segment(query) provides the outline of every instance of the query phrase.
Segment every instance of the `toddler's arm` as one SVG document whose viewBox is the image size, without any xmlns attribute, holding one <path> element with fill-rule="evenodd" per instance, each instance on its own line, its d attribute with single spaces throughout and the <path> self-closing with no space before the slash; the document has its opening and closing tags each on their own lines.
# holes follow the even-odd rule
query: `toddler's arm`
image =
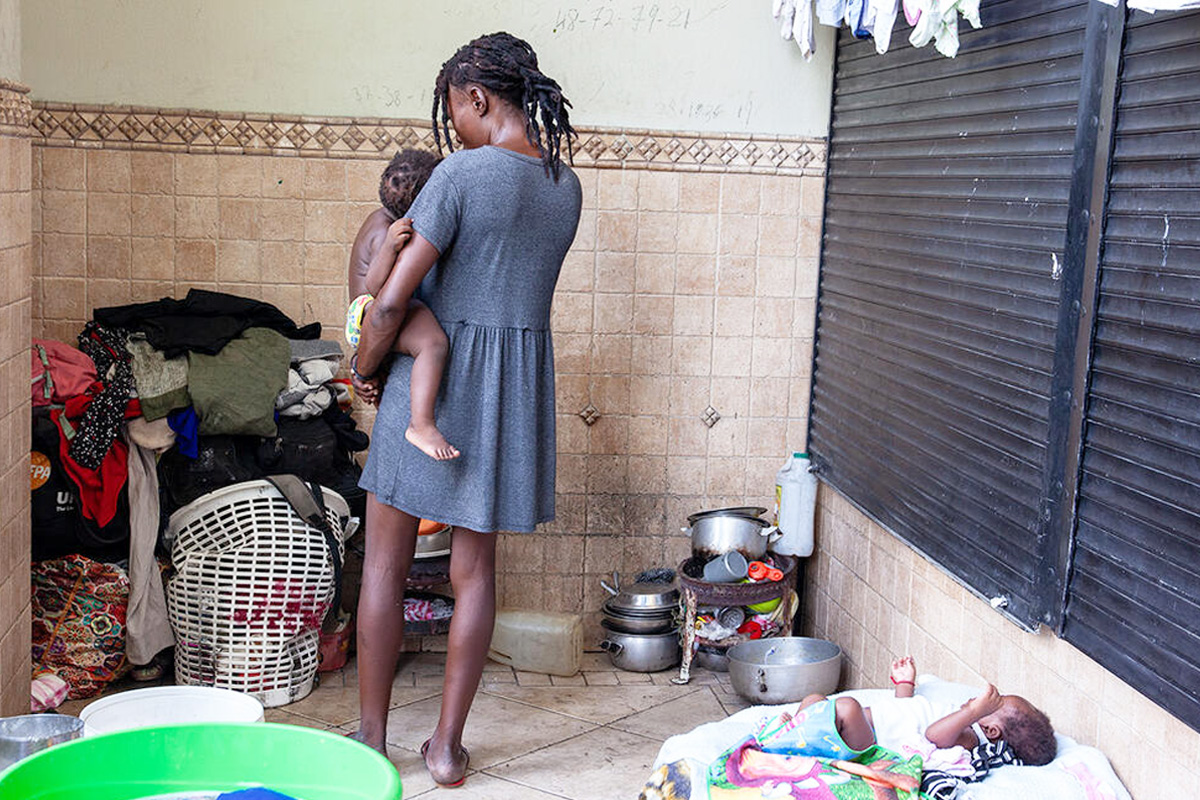
<svg viewBox="0 0 1200 800">
<path fill-rule="evenodd" d="M 930 724 L 925 733 L 926 739 L 939 748 L 947 748 L 959 745 L 969 750 L 978 744 L 978 739 L 971 729 L 972 725 L 1000 708 L 1001 704 L 1001 697 L 996 687 L 990 684 L 982 694 L 966 703 L 958 710 Z"/>
<path fill-rule="evenodd" d="M 377 295 L 389 276 L 399 253 L 411 238 L 413 232 L 412 221 L 407 218 L 400 218 L 390 225 L 380 247 L 372 257 L 365 280 L 367 291 L 373 295 Z"/>
</svg>

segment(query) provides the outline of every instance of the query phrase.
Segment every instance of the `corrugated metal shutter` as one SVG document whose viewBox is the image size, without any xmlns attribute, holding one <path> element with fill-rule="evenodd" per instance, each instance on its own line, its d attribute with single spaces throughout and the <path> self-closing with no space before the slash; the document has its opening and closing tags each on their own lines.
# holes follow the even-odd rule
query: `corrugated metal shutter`
<svg viewBox="0 0 1200 800">
<path fill-rule="evenodd" d="M 1076 541 L 1063 636 L 1193 727 L 1200 726 L 1200 428 L 1200 14 L 1132 14 L 1126 31 L 1103 253 L 1079 497 Z"/>
<path fill-rule="evenodd" d="M 871 41 L 854 41 L 843 29 L 837 54 L 809 447 L 822 477 L 873 517 L 987 596 L 1007 595 L 1011 615 L 1030 624 L 1039 618 L 1035 594 L 1039 502 L 1042 494 L 1059 293 L 1057 273 L 1063 254 L 1088 2 L 1010 0 L 983 4 L 983 30 L 963 29 L 960 54 L 953 61 L 928 48 L 912 49 L 899 28 L 892 39 L 904 45 L 878 57 Z"/>
</svg>

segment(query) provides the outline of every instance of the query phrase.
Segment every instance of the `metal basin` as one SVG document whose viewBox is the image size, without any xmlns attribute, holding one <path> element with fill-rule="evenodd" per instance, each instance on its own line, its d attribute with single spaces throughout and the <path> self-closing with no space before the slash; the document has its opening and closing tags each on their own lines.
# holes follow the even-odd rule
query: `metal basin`
<svg viewBox="0 0 1200 800">
<path fill-rule="evenodd" d="M 81 738 L 83 731 L 83 721 L 77 717 L 53 713 L 45 713 L 12 717 L 0 719 L 0 770 L 53 745 Z"/>
<path fill-rule="evenodd" d="M 839 646 L 826 640 L 804 637 L 780 637 L 744 642 L 728 649 L 729 671 L 732 686 L 742 696 L 755 704 L 778 704 L 798 701 L 810 694 L 830 694 L 836 691 L 840 675 L 842 652 Z"/>
</svg>

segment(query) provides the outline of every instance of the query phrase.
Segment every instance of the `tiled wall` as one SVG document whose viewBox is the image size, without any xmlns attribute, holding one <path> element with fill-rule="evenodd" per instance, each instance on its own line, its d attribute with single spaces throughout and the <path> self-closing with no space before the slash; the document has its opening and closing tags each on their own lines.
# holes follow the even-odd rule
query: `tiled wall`
<svg viewBox="0 0 1200 800">
<path fill-rule="evenodd" d="M 30 651 L 29 496 L 30 397 L 28 387 L 30 318 L 31 230 L 31 156 L 29 130 L 29 105 L 24 88 L 0 79 L 0 715 L 14 715 L 29 712 Z"/>
<path fill-rule="evenodd" d="M 678 563 L 689 553 L 689 540 L 680 530 L 690 512 L 723 505 L 771 504 L 774 474 L 788 452 L 804 446 L 814 310 L 824 148 L 820 140 L 757 140 L 656 132 L 584 132 L 575 159 L 585 192 L 579 235 L 561 273 L 553 314 L 558 381 L 558 520 L 541 532 L 501 536 L 499 593 L 504 606 L 590 613 L 589 645 L 601 639 L 595 616 L 603 599 L 600 577 Z M 299 322 L 320 321 L 338 338 L 347 298 L 344 277 L 350 245 L 362 219 L 374 208 L 379 173 L 397 142 L 428 142 L 420 124 L 371 127 L 332 120 L 309 124 L 275 119 L 196 121 L 193 116 L 51 107 L 35 115 L 35 203 L 34 331 L 71 342 L 94 307 L 184 294 L 192 286 L 212 288 L 271 301 Z M 598 417 L 590 427 L 580 414 L 591 408 Z M 720 416 L 710 428 L 702 418 L 710 409 Z M 374 137 L 391 130 L 382 148 Z"/>
<path fill-rule="evenodd" d="M 838 642 L 846 653 L 843 687 L 885 686 L 890 660 L 905 654 L 914 654 L 919 671 L 974 685 L 996 684 L 1002 692 L 1023 695 L 1049 715 L 1058 732 L 1103 750 L 1134 797 L 1143 800 L 1189 796 L 1186 787 L 1200 785 L 1200 736 L 1081 652 L 1049 632 L 1028 633 L 1008 621 L 926 559 L 865 516 L 839 494 L 822 483 L 818 497 L 817 551 L 809 564 L 805 609 L 805 633 Z"/>
</svg>

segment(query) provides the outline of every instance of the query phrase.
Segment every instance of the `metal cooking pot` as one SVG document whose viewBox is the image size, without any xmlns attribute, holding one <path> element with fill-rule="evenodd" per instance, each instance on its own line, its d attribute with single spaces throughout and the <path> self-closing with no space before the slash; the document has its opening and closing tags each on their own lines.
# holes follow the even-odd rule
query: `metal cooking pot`
<svg viewBox="0 0 1200 800">
<path fill-rule="evenodd" d="M 615 631 L 602 621 L 607 630 L 606 637 L 600 644 L 601 648 L 607 651 L 614 666 L 622 670 L 638 672 L 659 672 L 677 665 L 681 659 L 681 649 L 678 635 L 673 631 L 666 633 L 650 635 L 628 634 Z"/>
<path fill-rule="evenodd" d="M 809 694 L 817 693 L 827 695 L 836 691 L 840 673 L 842 654 L 840 646 L 826 640 L 804 637 L 780 637 L 748 641 L 736 645 L 728 650 L 730 680 L 735 690 L 746 699 L 757 704 L 776 704 L 799 701 Z"/>
<path fill-rule="evenodd" d="M 759 560 L 765 556 L 768 544 L 780 535 L 776 527 L 749 512 L 765 513 L 765 509 L 741 507 L 737 508 L 711 510 L 688 516 L 689 527 L 682 529 L 691 536 L 693 555 L 707 561 L 733 551 L 741 553 L 748 561 Z"/>
<path fill-rule="evenodd" d="M 614 596 L 605 604 L 615 610 L 625 612 L 660 612 L 673 609 L 677 606 L 679 598 L 679 590 L 674 584 L 656 583 L 636 583 L 624 588 L 620 587 L 618 573 L 614 572 L 612 586 L 603 580 L 600 581 L 603 588 Z"/>
<path fill-rule="evenodd" d="M 603 616 L 602 625 L 608 629 L 623 633 L 652 634 L 669 632 L 675 629 L 674 617 L 672 613 L 642 614 L 627 614 L 612 610 L 606 603 L 602 608 Z"/>
</svg>

